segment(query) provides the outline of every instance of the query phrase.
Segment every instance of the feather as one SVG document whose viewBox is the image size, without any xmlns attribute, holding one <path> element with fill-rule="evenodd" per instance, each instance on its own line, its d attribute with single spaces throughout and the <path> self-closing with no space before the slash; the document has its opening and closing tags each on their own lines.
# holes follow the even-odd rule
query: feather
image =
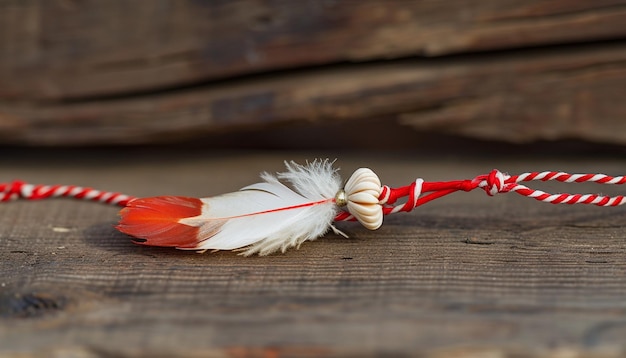
<svg viewBox="0 0 626 358">
<path fill-rule="evenodd" d="M 213 197 L 200 199 L 170 196 L 147 198 L 133 200 L 120 212 L 121 218 L 116 228 L 122 232 L 137 238 L 136 242 L 143 245 L 166 246 L 192 250 L 228 250 L 241 249 L 246 256 L 253 254 L 266 255 L 279 250 L 283 252 L 290 247 L 299 247 L 304 241 L 313 240 L 325 234 L 332 226 L 332 222 L 338 211 L 334 196 L 341 190 L 341 179 L 329 160 L 317 160 L 306 165 L 285 162 L 287 171 L 276 176 L 266 173 L 261 174 L 262 182 L 245 187 L 236 192 Z M 281 180 L 288 182 L 294 190 L 283 184 Z"/>
<path fill-rule="evenodd" d="M 135 236 L 135 242 L 154 246 L 176 246 L 185 247 L 194 245 L 199 229 L 192 226 L 182 225 L 177 222 L 182 218 L 196 216 L 201 214 L 203 204 L 200 199 L 174 196 L 161 196 L 157 197 L 131 200 L 126 207 L 120 211 L 123 220 L 115 227 L 122 232 Z"/>
</svg>

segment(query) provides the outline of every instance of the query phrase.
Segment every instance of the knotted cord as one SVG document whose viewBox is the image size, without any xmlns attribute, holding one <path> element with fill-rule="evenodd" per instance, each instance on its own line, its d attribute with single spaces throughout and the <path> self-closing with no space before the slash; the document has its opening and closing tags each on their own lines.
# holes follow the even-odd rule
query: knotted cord
<svg viewBox="0 0 626 358">
<path fill-rule="evenodd" d="M 423 204 L 458 191 L 464 191 L 468 192 L 477 189 L 483 189 L 490 197 L 500 193 L 514 192 L 520 195 L 550 204 L 589 204 L 606 207 L 623 205 L 626 201 L 623 195 L 611 196 L 596 194 L 569 194 L 565 193 L 551 194 L 537 189 L 533 189 L 519 183 L 533 181 L 557 181 L 567 183 L 575 183 L 592 182 L 600 184 L 606 184 L 617 185 L 626 184 L 626 176 L 610 176 L 603 174 L 572 174 L 554 171 L 532 172 L 511 176 L 494 169 L 488 174 L 478 176 L 472 179 L 436 182 L 429 182 L 419 179 L 407 186 L 394 188 L 384 185 L 379 196 L 379 202 L 383 207 L 383 214 L 387 215 L 399 212 L 408 212 Z M 347 212 L 341 212 L 336 216 L 336 221 L 354 221 L 354 216 Z M 398 200 L 406 197 L 405 203 L 394 205 Z"/>
<path fill-rule="evenodd" d="M 385 215 L 393 214 L 399 212 L 408 212 L 431 201 L 458 191 L 464 191 L 468 192 L 477 189 L 482 189 L 490 196 L 502 193 L 514 192 L 520 195 L 550 204 L 588 204 L 605 207 L 622 205 L 626 202 L 624 195 L 608 196 L 597 194 L 551 194 L 537 189 L 533 189 L 520 183 L 532 181 L 557 181 L 565 183 L 575 183 L 592 182 L 600 184 L 621 185 L 626 183 L 626 176 L 610 176 L 603 174 L 573 174 L 551 171 L 522 173 L 518 175 L 511 176 L 494 169 L 488 174 L 480 175 L 472 179 L 449 181 L 429 182 L 419 179 L 407 186 L 392 188 L 386 185 L 382 186 L 379 201 Z M 0 183 L 0 202 L 4 202 L 18 199 L 35 200 L 57 197 L 67 197 L 98 202 L 124 207 L 135 197 L 115 192 L 100 191 L 92 188 L 69 185 L 34 185 L 17 180 L 9 183 Z M 335 221 L 354 221 L 354 216 L 343 210 L 336 216 Z M 399 200 L 407 198 L 402 204 L 396 204 Z"/>
</svg>

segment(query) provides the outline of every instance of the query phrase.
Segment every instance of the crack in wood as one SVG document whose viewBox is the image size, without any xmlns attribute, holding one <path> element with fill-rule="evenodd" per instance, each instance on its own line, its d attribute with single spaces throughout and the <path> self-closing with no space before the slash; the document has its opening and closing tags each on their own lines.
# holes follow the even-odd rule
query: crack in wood
<svg viewBox="0 0 626 358">
<path fill-rule="evenodd" d="M 549 6 L 540 4 L 528 4 L 520 10 L 505 10 L 501 13 L 491 16 L 484 16 L 480 18 L 481 21 L 492 23 L 504 23 L 509 24 L 524 23 L 547 20 L 570 21 L 580 17 L 591 18 L 606 15 L 613 16 L 617 15 L 621 12 L 626 12 L 626 7 L 621 0 L 616 1 L 605 5 L 595 1 L 592 5 L 581 3 L 579 7 L 578 4 L 566 4 L 562 7 L 557 9 L 550 9 Z"/>
</svg>

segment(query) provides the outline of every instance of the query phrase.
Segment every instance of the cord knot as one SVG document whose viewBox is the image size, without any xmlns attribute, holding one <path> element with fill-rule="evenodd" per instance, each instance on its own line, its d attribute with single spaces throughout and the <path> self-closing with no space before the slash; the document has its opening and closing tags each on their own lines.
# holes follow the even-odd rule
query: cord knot
<svg viewBox="0 0 626 358">
<path fill-rule="evenodd" d="M 493 196 L 499 193 L 509 191 L 506 188 L 506 180 L 508 179 L 508 175 L 503 174 L 503 173 L 496 169 L 493 169 L 489 174 L 476 178 L 479 180 L 478 187 L 482 188 L 489 196 Z"/>
</svg>

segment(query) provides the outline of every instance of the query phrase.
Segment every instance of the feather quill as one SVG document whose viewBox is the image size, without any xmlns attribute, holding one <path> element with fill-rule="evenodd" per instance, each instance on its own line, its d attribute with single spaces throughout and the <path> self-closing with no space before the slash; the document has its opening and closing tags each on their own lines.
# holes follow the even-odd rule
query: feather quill
<svg viewBox="0 0 626 358">
<path fill-rule="evenodd" d="M 339 209 L 335 203 L 335 196 L 341 189 L 341 179 L 329 160 L 317 160 L 302 166 L 294 162 L 285 162 L 287 171 L 275 176 L 265 172 L 260 176 L 264 181 L 243 188 L 239 191 L 210 198 L 160 197 L 137 199 L 132 201 L 120 212 L 121 218 L 116 228 L 122 232 L 135 237 L 138 244 L 175 247 L 190 250 L 241 250 L 244 256 L 255 254 L 266 255 L 279 250 L 283 252 L 290 247 L 299 247 L 304 241 L 313 240 L 325 234 L 331 228 L 338 233 L 341 233 L 331 225 Z M 281 180 L 289 183 L 293 189 L 283 184 Z"/>
</svg>

